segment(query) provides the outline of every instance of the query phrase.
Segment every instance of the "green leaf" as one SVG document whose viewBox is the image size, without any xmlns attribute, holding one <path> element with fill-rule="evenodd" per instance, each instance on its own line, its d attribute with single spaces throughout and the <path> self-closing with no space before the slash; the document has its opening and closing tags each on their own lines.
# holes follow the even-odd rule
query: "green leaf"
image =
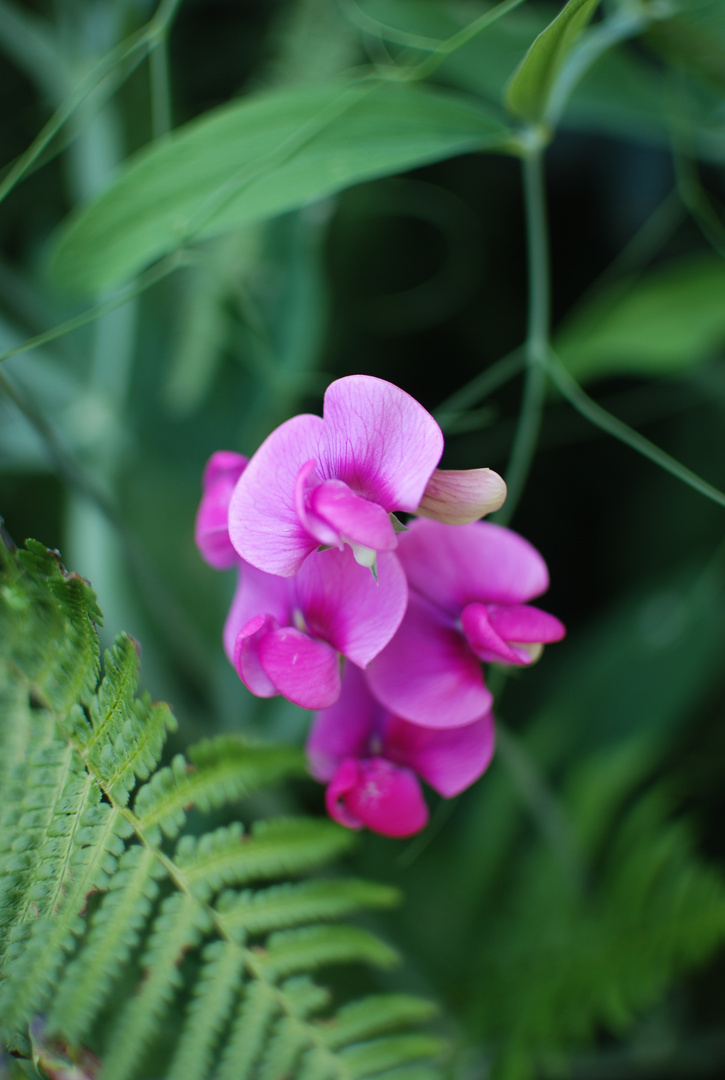
<svg viewBox="0 0 725 1080">
<path fill-rule="evenodd" d="M 592 17 L 599 0 L 570 0 L 557 16 L 534 41 L 509 83 L 506 94 L 506 103 L 510 111 L 522 119 L 537 123 L 544 119 L 551 92 L 558 74 L 577 39 Z"/>
<path fill-rule="evenodd" d="M 129 278 L 153 260 L 202 237 L 217 235 L 250 222 L 275 216 L 358 183 L 467 152 L 501 147 L 507 133 L 505 126 L 482 107 L 452 94 L 420 86 L 397 86 L 369 81 L 272 92 L 219 108 L 177 130 L 169 138 L 134 157 L 107 191 L 72 217 L 58 238 L 52 258 L 52 271 L 57 280 L 70 289 L 91 293 L 102 292 Z"/>
<path fill-rule="evenodd" d="M 714 357 L 725 344 L 725 263 L 714 256 L 700 255 L 668 264 L 637 279 L 620 282 L 575 314 L 564 326 L 557 337 L 555 348 L 571 374 L 581 382 L 613 374 L 662 375 L 685 370 Z"/>
</svg>

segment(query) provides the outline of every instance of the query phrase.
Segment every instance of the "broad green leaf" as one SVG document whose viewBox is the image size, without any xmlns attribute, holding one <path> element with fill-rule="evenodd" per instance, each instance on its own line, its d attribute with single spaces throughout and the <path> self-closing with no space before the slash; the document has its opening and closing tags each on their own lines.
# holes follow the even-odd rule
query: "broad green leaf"
<svg viewBox="0 0 725 1080">
<path fill-rule="evenodd" d="M 135 157 L 106 192 L 71 218 L 58 239 L 52 257 L 52 269 L 57 280 L 73 290 L 98 293 L 119 284 L 159 257 L 195 240 L 285 212 L 356 183 L 475 150 L 500 148 L 508 130 L 481 106 L 437 89 L 360 82 L 272 92 L 211 111 Z"/>
<path fill-rule="evenodd" d="M 593 15 L 599 0 L 570 0 L 552 22 L 537 37 L 508 85 L 506 96 L 506 103 L 511 112 L 523 119 L 537 123 L 543 121 L 553 84 L 567 56 L 579 35 Z"/>
<path fill-rule="evenodd" d="M 556 348 L 570 372 L 582 381 L 617 373 L 637 375 L 656 375 L 676 372 L 706 360 L 725 344 L 725 263 L 714 256 L 698 256 L 676 262 L 631 282 L 620 283 L 589 304 L 569 321 L 558 336 Z"/>
</svg>

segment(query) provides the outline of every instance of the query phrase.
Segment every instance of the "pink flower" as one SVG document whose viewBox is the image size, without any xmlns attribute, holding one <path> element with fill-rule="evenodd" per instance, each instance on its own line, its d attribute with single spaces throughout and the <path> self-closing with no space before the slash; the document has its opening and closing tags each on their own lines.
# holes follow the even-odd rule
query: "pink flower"
<svg viewBox="0 0 725 1080">
<path fill-rule="evenodd" d="M 293 579 L 270 575 L 246 563 L 241 566 L 238 588 L 224 629 L 225 650 L 247 688 L 257 696 L 268 697 L 281 694 L 300 707 L 311 709 L 327 708 L 337 700 L 341 688 L 340 655 L 347 657 L 354 664 L 364 668 L 391 639 L 403 618 L 407 601 L 407 586 L 401 566 L 393 553 L 380 556 L 377 583 L 368 571 L 356 563 L 349 549 L 313 553 Z"/>
<path fill-rule="evenodd" d="M 394 510 L 415 512 L 443 451 L 443 436 L 437 424 L 422 406 L 406 393 L 385 380 L 357 374 L 333 382 L 326 391 L 322 418 L 308 414 L 295 416 L 273 431 L 254 455 L 235 487 L 229 510 L 229 531 L 232 543 L 243 560 L 268 573 L 289 577 L 297 573 L 304 560 L 321 545 L 340 548 L 349 543 L 359 563 L 373 566 L 376 553 L 393 551 L 397 546 L 397 536 L 389 515 Z"/>
<path fill-rule="evenodd" d="M 327 782 L 326 803 L 329 814 L 341 824 L 356 829 L 367 827 L 386 836 L 403 837 L 420 831 L 428 821 L 428 810 L 420 788 L 418 776 L 446 798 L 461 792 L 477 779 L 489 765 L 494 749 L 493 717 L 488 713 L 463 726 L 442 731 L 410 723 L 382 707 L 371 695 L 360 672 L 348 664 L 344 676 L 342 692 L 336 704 L 317 714 L 306 746 L 310 770 L 317 780 Z"/>
<path fill-rule="evenodd" d="M 525 603 L 548 589 L 548 571 L 540 554 L 521 536 L 501 526 L 481 521 L 455 527 L 419 518 L 400 539 L 399 556 L 408 580 L 410 595 L 407 613 L 395 637 L 374 661 L 367 674 L 372 692 L 386 707 L 405 719 L 435 728 L 453 727 L 470 722 L 491 708 L 492 698 L 484 682 L 480 661 L 519 665 L 531 663 L 544 643 L 560 640 L 566 632 L 559 619 Z"/>
<path fill-rule="evenodd" d="M 233 490 L 248 462 L 247 458 L 232 451 L 217 451 L 210 458 L 205 468 L 202 481 L 203 494 L 197 514 L 195 526 L 195 539 L 200 552 L 207 563 L 216 569 L 226 569 L 238 564 L 239 558 L 229 538 L 228 523 L 228 509 Z"/>
</svg>

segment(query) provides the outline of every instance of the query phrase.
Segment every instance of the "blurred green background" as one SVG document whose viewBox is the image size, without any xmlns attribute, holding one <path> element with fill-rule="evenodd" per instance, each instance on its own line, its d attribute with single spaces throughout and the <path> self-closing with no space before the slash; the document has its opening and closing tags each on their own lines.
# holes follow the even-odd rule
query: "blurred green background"
<svg viewBox="0 0 725 1080">
<path fill-rule="evenodd" d="M 561 1075 L 589 1078 L 718 1076 L 725 1072 L 724 958 L 725 644 L 723 509 L 597 429 L 552 390 L 546 400 L 538 452 L 512 523 L 544 553 L 553 583 L 543 605 L 565 621 L 569 634 L 534 670 L 499 680 L 500 750 L 487 776 L 457 801 L 433 800 L 432 825 L 422 837 L 401 844 L 365 835 L 354 857 L 358 870 L 403 887 L 407 904 L 383 926 L 406 950 L 407 967 L 395 980 L 442 1003 L 457 1052 L 451 1068 L 459 1077 Z M 0 513 L 17 543 L 29 535 L 61 550 L 65 564 L 92 580 L 104 612 L 106 641 L 123 628 L 142 641 L 144 685 L 174 705 L 183 742 L 213 731 L 242 729 L 271 740 L 303 741 L 309 717 L 280 699 L 261 703 L 247 694 L 222 654 L 220 634 L 235 578 L 204 566 L 192 541 L 203 464 L 216 448 L 251 453 L 270 430 L 295 411 L 319 411 L 327 382 L 355 371 L 381 376 L 405 388 L 445 422 L 447 467 L 493 467 L 505 474 L 521 402 L 522 381 L 515 361 L 494 369 L 526 337 L 527 273 L 520 162 L 502 153 L 468 153 L 376 179 L 191 246 L 180 268 L 114 310 L 2 363 L 0 390 Z M 546 156 L 555 344 L 567 368 L 599 403 L 718 488 L 725 489 L 725 185 L 725 4 L 640 4 L 641 33 L 606 52 L 577 86 Z M 131 54 L 87 97 L 0 208 L 0 352 L 4 353 L 115 295 L 79 296 L 49 263 L 61 221 L 110 185 L 125 158 L 173 128 L 248 93 L 320 85 L 341 73 L 420 60 L 486 9 L 456 0 L 183 0 L 151 57 Z M 0 137 L 8 169 L 96 63 L 145 24 L 154 9 L 142 0 L 0 0 Z M 558 7 L 530 1 L 447 57 L 430 81 L 501 116 L 504 87 L 524 52 Z M 293 796 L 322 813 L 321 791 L 311 784 Z M 631 5 L 609 4 L 592 28 L 634 11 Z"/>
</svg>

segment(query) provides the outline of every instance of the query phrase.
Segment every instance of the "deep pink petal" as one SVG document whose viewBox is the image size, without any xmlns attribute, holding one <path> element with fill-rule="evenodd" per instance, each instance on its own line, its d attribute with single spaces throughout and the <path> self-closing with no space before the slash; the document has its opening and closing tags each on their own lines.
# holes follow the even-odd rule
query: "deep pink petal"
<svg viewBox="0 0 725 1080">
<path fill-rule="evenodd" d="M 501 606 L 488 604 L 488 618 L 495 631 L 506 641 L 528 643 L 547 643 L 561 640 L 566 635 L 565 627 L 556 617 L 531 606 L 518 605 Z"/>
<path fill-rule="evenodd" d="M 318 546 L 318 540 L 309 534 L 300 521 L 295 504 L 295 487 L 299 471 L 305 463 L 319 459 L 324 424 L 320 417 L 304 414 L 287 421 L 270 434 L 251 459 L 235 488 L 229 510 L 229 530 L 232 543 L 242 558 L 267 573 L 289 576 L 295 574 L 308 554 Z"/>
<path fill-rule="evenodd" d="M 363 375 L 353 375 L 335 381 L 328 388 L 324 398 L 325 449 L 322 479 L 341 479 L 355 491 L 388 511 L 401 510 L 413 512 L 420 503 L 429 479 L 442 455 L 443 437 L 438 425 L 426 410 L 407 393 L 387 381 Z"/>
<path fill-rule="evenodd" d="M 275 696 L 280 692 L 264 671 L 260 658 L 260 645 L 267 634 L 279 628 L 277 622 L 272 616 L 259 614 L 240 629 L 234 644 L 233 663 L 242 681 L 254 695 L 265 698 Z"/>
<path fill-rule="evenodd" d="M 259 658 L 264 671 L 279 692 L 290 701 L 306 709 L 325 709 L 337 700 L 341 687 L 339 654 L 329 645 L 322 641 L 315 640 L 296 628 L 284 627 L 266 634 L 259 643 Z"/>
<path fill-rule="evenodd" d="M 229 659 L 233 662 L 236 639 L 241 629 L 253 618 L 258 615 L 271 615 L 282 626 L 290 624 L 293 618 L 289 580 L 264 573 L 248 564 L 242 564 L 239 569 L 238 586 L 224 627 L 223 638 L 225 651 Z"/>
<path fill-rule="evenodd" d="M 348 546 L 341 550 L 331 550 L 315 553 L 308 558 L 293 582 L 298 606 L 304 617 L 306 629 L 313 636 L 323 639 L 359 666 L 366 666 L 392 638 L 403 618 L 407 601 L 407 586 L 404 575 L 395 555 L 387 553 L 379 555 L 377 565 L 377 584 L 370 570 L 357 564 Z"/>
<path fill-rule="evenodd" d="M 326 791 L 325 797 L 326 807 L 329 814 L 333 819 L 343 826 L 357 830 L 363 828 L 363 821 L 349 810 L 345 799 L 346 795 L 354 789 L 359 779 L 359 762 L 353 758 L 348 758 L 341 763 Z"/>
<path fill-rule="evenodd" d="M 484 683 L 480 662 L 471 651 L 463 634 L 436 609 L 422 598 L 411 593 L 405 618 L 392 641 L 371 664 L 367 671 L 368 684 L 376 698 L 392 712 L 405 719 L 434 728 L 458 727 L 479 717 L 491 707 L 492 698 Z"/>
<path fill-rule="evenodd" d="M 383 736 L 383 748 L 386 757 L 399 764 L 408 766 L 443 796 L 449 798 L 463 791 L 482 775 L 490 763 L 494 752 L 495 734 L 492 714 L 488 713 L 478 719 L 463 726 L 444 730 L 427 728 L 388 714 Z"/>
<path fill-rule="evenodd" d="M 370 751 L 370 739 L 377 728 L 381 726 L 383 710 L 369 692 L 362 672 L 353 664 L 347 663 L 344 670 L 340 697 L 334 705 L 317 713 L 307 741 L 306 750 L 311 773 L 317 780 L 328 781 L 333 777 L 341 762 L 346 758 L 359 758 L 367 756 Z"/>
<path fill-rule="evenodd" d="M 383 507 L 353 492 L 347 484 L 339 480 L 327 480 L 311 491 L 310 506 L 313 514 L 324 522 L 340 537 L 378 552 L 394 550 L 397 546 L 397 537 L 388 513 Z"/>
<path fill-rule="evenodd" d="M 204 560 L 216 569 L 225 569 L 235 565 L 240 560 L 229 538 L 228 521 L 229 504 L 235 485 L 247 465 L 248 458 L 231 451 L 216 451 L 210 458 L 205 468 L 202 481 L 203 493 L 195 523 L 195 541 Z"/>
<path fill-rule="evenodd" d="M 508 664 L 531 664 L 531 658 L 526 650 L 516 648 L 510 645 L 499 635 L 491 624 L 488 617 L 488 607 L 483 604 L 474 603 L 466 606 L 463 610 L 461 616 L 462 627 L 471 649 L 482 661 L 492 663 L 502 662 Z"/>
<path fill-rule="evenodd" d="M 409 530 L 399 536 L 398 554 L 407 575 L 410 587 L 428 598 L 444 610 L 456 614 L 470 602 L 513 604 L 523 603 L 545 591 L 549 583 L 548 572 L 542 557 L 528 541 L 505 527 L 486 522 L 474 522 L 466 525 L 454 526 L 419 518 L 410 524 Z"/>
<path fill-rule="evenodd" d="M 392 837 L 406 837 L 420 831 L 427 824 L 428 812 L 417 778 L 409 769 L 397 766 L 386 760 L 376 757 L 359 760 L 349 758 L 344 761 L 328 789 L 327 800 L 328 810 L 335 819 L 354 828 L 359 827 L 358 822 L 378 833 Z"/>
</svg>

